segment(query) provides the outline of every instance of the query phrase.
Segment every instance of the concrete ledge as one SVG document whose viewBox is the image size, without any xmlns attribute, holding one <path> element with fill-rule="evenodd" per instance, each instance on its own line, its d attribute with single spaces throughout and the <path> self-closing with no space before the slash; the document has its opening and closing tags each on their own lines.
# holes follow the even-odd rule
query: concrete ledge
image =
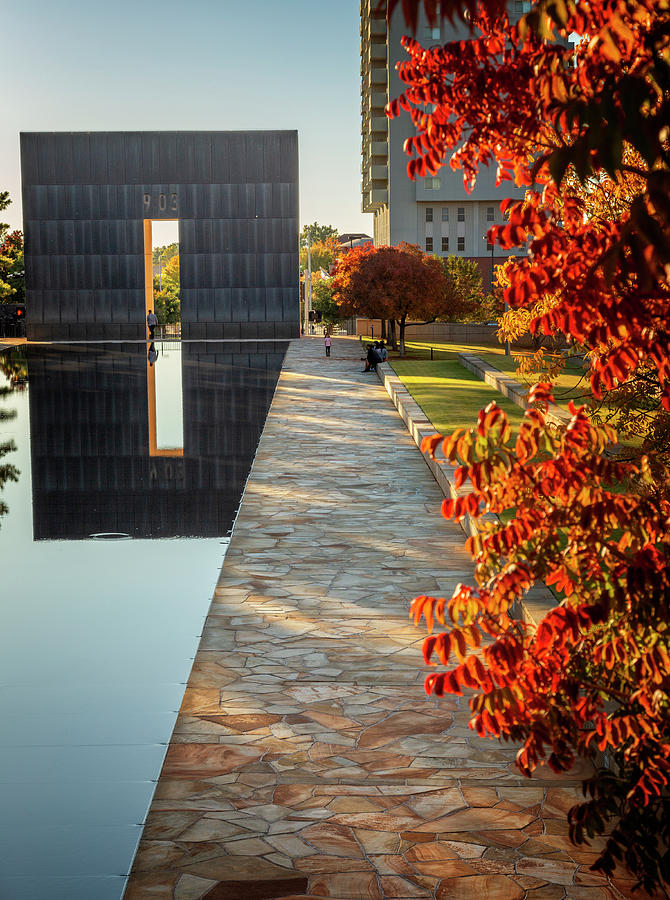
<svg viewBox="0 0 670 900">
<path fill-rule="evenodd" d="M 422 438 L 435 434 L 436 430 L 421 408 L 412 397 L 400 378 L 387 363 L 379 363 L 376 368 L 378 377 L 405 423 L 410 434 L 420 450 Z M 550 609 L 556 606 L 556 598 L 545 585 L 541 584 L 533 587 L 512 612 L 514 616 L 536 625 Z M 465 487 L 457 489 L 454 483 L 454 472 L 456 467 L 444 458 L 439 446 L 434 460 L 427 452 L 422 452 L 423 458 L 446 498 L 456 498 L 470 493 L 469 488 Z M 476 519 L 468 514 L 460 523 L 467 538 L 477 533 L 480 521 L 494 521 L 498 518 L 490 513 Z"/>
<path fill-rule="evenodd" d="M 528 404 L 528 388 L 506 373 L 501 371 L 474 354 L 466 353 L 459 353 L 458 358 L 460 363 L 479 378 L 494 388 L 521 408 L 525 410 Z M 548 421 L 556 425 L 567 425 L 571 418 L 571 414 L 554 404 L 550 404 L 547 415 Z"/>
<path fill-rule="evenodd" d="M 420 449 L 423 438 L 435 434 L 436 430 L 421 408 L 412 397 L 400 378 L 396 374 L 387 362 L 377 365 L 377 374 L 398 411 L 414 441 Z M 426 452 L 422 453 L 423 458 L 441 489 L 445 497 L 450 499 L 470 494 L 468 487 L 457 489 L 454 483 L 454 472 L 456 467 L 444 458 L 440 447 L 438 447 L 435 460 Z M 477 520 L 468 515 L 459 523 L 468 537 L 478 532 Z M 494 519 L 493 515 L 487 514 L 483 519 Z"/>
</svg>

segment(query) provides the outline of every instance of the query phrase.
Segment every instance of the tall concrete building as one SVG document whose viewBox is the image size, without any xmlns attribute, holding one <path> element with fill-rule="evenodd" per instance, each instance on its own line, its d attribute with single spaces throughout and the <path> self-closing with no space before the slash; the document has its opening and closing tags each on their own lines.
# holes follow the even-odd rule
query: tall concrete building
<svg viewBox="0 0 670 900">
<path fill-rule="evenodd" d="M 479 261 L 485 284 L 492 278 L 493 264 L 507 258 L 509 252 L 488 244 L 484 235 L 491 224 L 501 223 L 500 202 L 506 197 L 523 195 L 509 182 L 496 189 L 494 169 L 481 169 L 474 192 L 468 194 L 464 189 L 462 173 L 445 166 L 435 175 L 411 181 L 407 174 L 408 156 L 402 151 L 405 140 L 416 133 L 408 113 L 389 121 L 384 112 L 385 105 L 402 93 L 403 85 L 396 72 L 396 63 L 410 59 L 401 45 L 401 37 L 408 32 L 399 4 L 389 24 L 384 9 L 377 10 L 378 0 L 361 0 L 362 211 L 374 214 L 374 245 L 396 245 L 402 241 L 417 244 L 427 252 L 445 256 L 460 256 Z M 425 47 L 467 37 L 465 30 L 460 33 L 446 20 L 432 28 L 427 21 L 422 8 L 416 37 Z M 517 13 L 524 11 L 526 5 L 521 1 Z"/>
</svg>

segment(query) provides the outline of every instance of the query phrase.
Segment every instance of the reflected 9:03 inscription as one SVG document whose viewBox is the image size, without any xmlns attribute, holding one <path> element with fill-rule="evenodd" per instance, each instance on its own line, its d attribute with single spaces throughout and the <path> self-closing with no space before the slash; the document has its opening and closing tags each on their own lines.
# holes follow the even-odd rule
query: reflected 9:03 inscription
<svg viewBox="0 0 670 900">
<path fill-rule="evenodd" d="M 172 537 L 219 537 L 229 535 L 274 393 L 286 349 L 286 342 L 182 342 L 179 351 L 160 345 L 157 359 L 149 366 L 144 342 L 32 345 L 27 346 L 30 410 L 34 540 L 89 539 L 92 534 L 123 534 L 145 539 Z M 183 435 L 182 457 L 153 455 L 174 435 L 174 428 L 161 429 L 161 416 L 180 424 Z M 162 367 L 166 397 L 157 404 L 158 416 L 150 414 L 148 379 Z"/>
<path fill-rule="evenodd" d="M 165 211 L 169 210 L 174 212 L 178 212 L 178 195 L 175 191 L 169 194 L 161 193 L 153 197 L 148 193 L 143 194 L 144 211 L 148 212 L 152 210 Z"/>
</svg>

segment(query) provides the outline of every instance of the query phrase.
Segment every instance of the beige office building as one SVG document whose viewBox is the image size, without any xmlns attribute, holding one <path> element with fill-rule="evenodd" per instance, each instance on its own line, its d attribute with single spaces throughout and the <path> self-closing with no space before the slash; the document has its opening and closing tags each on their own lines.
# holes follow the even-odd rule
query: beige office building
<svg viewBox="0 0 670 900">
<path fill-rule="evenodd" d="M 408 112 L 390 121 L 383 112 L 387 103 L 401 94 L 403 86 L 396 72 L 396 63 L 409 58 L 401 43 L 402 35 L 408 33 L 399 4 L 389 24 L 384 11 L 377 12 L 377 0 L 361 0 L 362 211 L 374 214 L 374 245 L 396 245 L 403 240 L 418 245 L 427 252 L 445 256 L 461 256 L 479 261 L 485 285 L 491 280 L 493 267 L 492 258 L 497 264 L 510 254 L 487 243 L 485 235 L 491 224 L 501 223 L 500 201 L 508 196 L 520 197 L 523 193 L 507 181 L 499 188 L 495 187 L 495 169 L 481 169 L 474 192 L 465 192 L 462 173 L 445 166 L 436 175 L 411 181 L 407 174 L 408 156 L 402 151 L 405 140 L 416 133 Z M 447 20 L 432 28 L 422 14 L 416 37 L 425 47 L 468 36 L 464 30 L 460 35 Z M 518 14 L 525 10 L 525 3 L 519 2 Z"/>
</svg>

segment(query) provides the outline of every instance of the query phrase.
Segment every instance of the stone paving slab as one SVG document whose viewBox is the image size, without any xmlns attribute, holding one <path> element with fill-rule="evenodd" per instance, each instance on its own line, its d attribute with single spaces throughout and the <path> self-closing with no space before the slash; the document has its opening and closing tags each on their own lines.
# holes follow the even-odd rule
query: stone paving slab
<svg viewBox="0 0 670 900">
<path fill-rule="evenodd" d="M 543 770 L 541 779 L 525 780 L 514 767 L 515 748 L 481 739 L 467 728 L 469 713 L 465 698 L 426 699 L 420 647 L 424 634 L 408 622 L 408 603 L 417 592 L 445 594 L 473 575 L 461 528 L 438 515 L 442 494 L 389 398 L 374 376 L 361 374 L 357 340 L 335 339 L 332 358 L 324 359 L 321 340 L 302 339 L 290 347 L 239 514 L 125 896 L 126 900 L 147 898 L 253 900 L 431 898 L 435 900 L 575 898 L 594 900 L 626 896 L 587 869 L 598 846 L 576 849 L 568 841 L 564 814 L 577 798 L 575 782 Z"/>
</svg>

